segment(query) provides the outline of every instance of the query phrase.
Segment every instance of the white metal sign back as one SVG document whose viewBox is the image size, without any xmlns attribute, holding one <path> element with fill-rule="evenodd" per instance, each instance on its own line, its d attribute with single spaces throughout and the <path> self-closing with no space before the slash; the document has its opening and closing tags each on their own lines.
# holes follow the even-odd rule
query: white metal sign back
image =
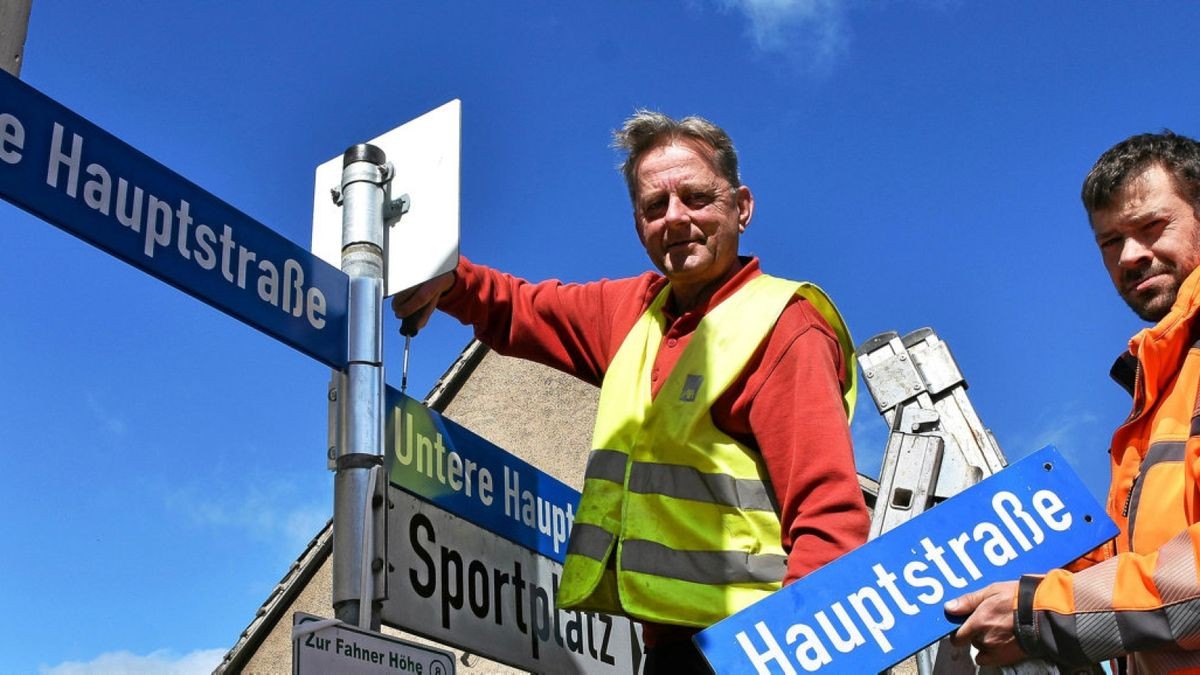
<svg viewBox="0 0 1200 675">
<path fill-rule="evenodd" d="M 389 231 L 385 265 L 385 295 L 390 295 L 456 268 L 459 251 L 460 148 L 461 102 L 455 99 L 368 142 L 384 151 L 393 166 L 392 198 L 409 195 L 409 209 Z M 340 155 L 316 167 L 312 239 L 312 254 L 340 268 L 342 247 L 342 208 L 331 198 L 331 190 L 341 184 L 342 159 Z"/>
</svg>

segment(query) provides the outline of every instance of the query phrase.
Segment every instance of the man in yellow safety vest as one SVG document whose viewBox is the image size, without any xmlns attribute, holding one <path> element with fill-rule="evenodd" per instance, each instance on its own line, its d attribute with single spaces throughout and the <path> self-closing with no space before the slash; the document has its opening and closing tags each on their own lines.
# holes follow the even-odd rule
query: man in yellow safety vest
<svg viewBox="0 0 1200 675">
<path fill-rule="evenodd" d="M 530 283 L 462 258 L 455 270 L 395 296 L 394 313 L 423 326 L 435 307 L 474 327 L 477 337 L 498 352 L 537 361 L 601 386 L 600 402 L 582 498 L 573 526 L 557 600 L 560 607 L 621 613 L 641 621 L 647 649 L 645 672 L 707 672 L 707 666 L 689 639 L 693 634 L 865 542 L 869 522 L 854 468 L 848 421 L 856 388 L 854 347 L 845 324 L 830 299 L 815 285 L 763 275 L 757 258 L 739 256 L 739 240 L 754 212 L 754 196 L 739 179 L 737 154 L 726 131 L 699 117 L 675 118 L 640 110 L 615 134 L 616 145 L 627 153 L 622 169 L 632 202 L 635 231 L 658 273 L 582 284 Z"/>
</svg>

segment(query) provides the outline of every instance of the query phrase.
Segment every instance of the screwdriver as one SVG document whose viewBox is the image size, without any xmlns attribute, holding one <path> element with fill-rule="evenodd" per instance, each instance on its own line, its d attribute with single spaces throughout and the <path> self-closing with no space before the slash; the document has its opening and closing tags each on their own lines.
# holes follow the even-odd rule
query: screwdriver
<svg viewBox="0 0 1200 675">
<path fill-rule="evenodd" d="M 418 330 L 416 323 L 417 319 L 416 315 L 411 315 L 402 320 L 400 332 L 404 337 L 404 342 L 401 379 L 401 394 L 406 393 L 408 375 L 410 346 L 412 338 L 417 334 Z"/>
</svg>

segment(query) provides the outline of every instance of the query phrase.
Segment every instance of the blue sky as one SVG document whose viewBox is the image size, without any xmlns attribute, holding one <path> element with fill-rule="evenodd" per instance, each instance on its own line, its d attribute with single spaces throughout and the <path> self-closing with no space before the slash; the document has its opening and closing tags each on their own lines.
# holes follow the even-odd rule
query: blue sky
<svg viewBox="0 0 1200 675">
<path fill-rule="evenodd" d="M 1141 324 L 1119 301 L 1102 269 L 1077 196 L 1082 178 L 1101 151 L 1130 134 L 1163 128 L 1198 135 L 1195 34 L 1200 6 L 1181 2 L 879 2 L 828 0 L 678 0 L 602 3 L 166 3 L 35 1 L 22 79 L 295 242 L 308 243 L 315 165 L 455 97 L 463 100 L 462 240 L 467 256 L 532 279 L 582 280 L 636 274 L 649 266 L 637 242 L 608 134 L 636 107 L 708 116 L 731 131 L 758 208 L 742 245 L 775 274 L 817 281 L 837 300 L 859 342 L 879 332 L 932 326 L 949 342 L 972 386 L 972 401 L 1011 459 L 1054 441 L 1098 495 L 1106 488 L 1108 433 L 1128 413 L 1126 397 L 1105 375 L 1112 359 Z M 8 204 L 0 203 L 0 287 L 3 291 L 0 358 L 7 380 L 0 402 L 4 448 L 0 642 L 5 672 L 207 672 L 235 640 L 302 547 L 331 514 L 331 479 L 324 467 L 326 367 Z M 423 395 L 470 337 L 465 329 L 441 316 L 415 341 L 410 391 Z M 860 470 L 875 475 L 886 432 L 866 396 L 854 426 Z M 386 327 L 388 382 L 399 384 L 400 344 L 393 321 Z"/>
</svg>

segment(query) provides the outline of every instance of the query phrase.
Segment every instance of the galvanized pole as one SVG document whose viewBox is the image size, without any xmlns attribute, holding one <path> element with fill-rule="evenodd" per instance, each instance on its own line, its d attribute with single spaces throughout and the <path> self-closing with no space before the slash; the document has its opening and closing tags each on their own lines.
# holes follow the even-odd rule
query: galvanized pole
<svg viewBox="0 0 1200 675">
<path fill-rule="evenodd" d="M 333 608 L 337 619 L 369 630 L 379 630 L 381 604 L 386 595 L 384 524 L 386 479 L 382 474 L 384 447 L 384 377 L 382 361 L 382 302 L 384 293 L 385 213 L 390 175 L 385 153 L 375 146 L 360 143 L 344 152 L 341 189 L 343 224 L 342 270 L 349 276 L 348 365 L 345 373 L 335 373 L 340 422 L 335 454 L 333 584 Z"/>
<path fill-rule="evenodd" d="M 22 64 L 32 0 L 0 0 L 0 68 L 15 76 L 19 77 Z"/>
</svg>

